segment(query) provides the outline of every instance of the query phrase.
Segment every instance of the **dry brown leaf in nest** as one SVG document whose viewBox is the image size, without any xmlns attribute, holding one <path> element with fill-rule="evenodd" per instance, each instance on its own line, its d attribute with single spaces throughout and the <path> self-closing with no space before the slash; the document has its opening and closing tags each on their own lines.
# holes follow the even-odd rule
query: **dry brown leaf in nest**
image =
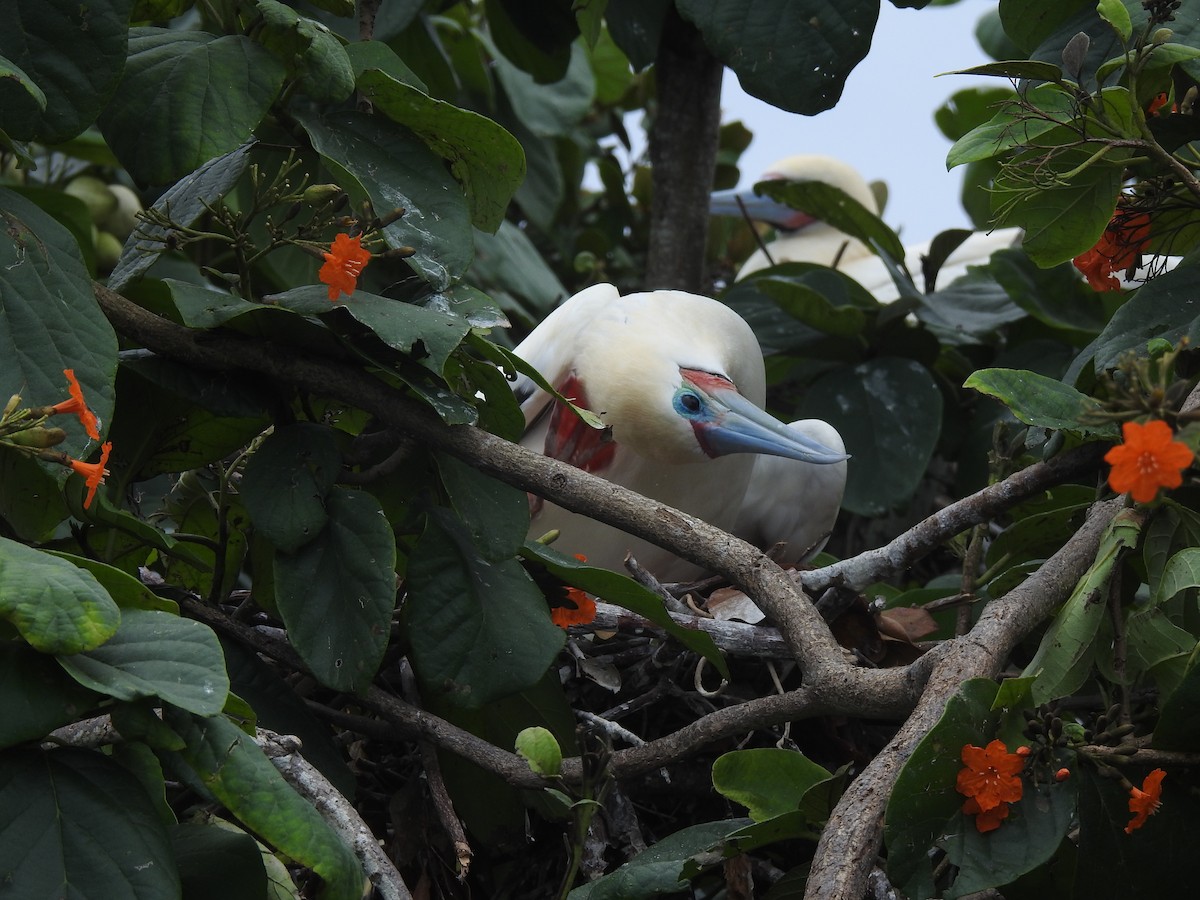
<svg viewBox="0 0 1200 900">
<path fill-rule="evenodd" d="M 765 619 L 765 615 L 745 593 L 735 588 L 720 588 L 712 592 L 706 604 L 706 609 L 715 619 L 728 621 L 735 620 L 753 625 L 758 624 Z"/>
<path fill-rule="evenodd" d="M 915 642 L 937 631 L 939 626 L 931 614 L 922 607 L 898 607 L 885 610 L 877 615 L 877 622 L 880 633 L 895 640 L 911 643 Z"/>
</svg>

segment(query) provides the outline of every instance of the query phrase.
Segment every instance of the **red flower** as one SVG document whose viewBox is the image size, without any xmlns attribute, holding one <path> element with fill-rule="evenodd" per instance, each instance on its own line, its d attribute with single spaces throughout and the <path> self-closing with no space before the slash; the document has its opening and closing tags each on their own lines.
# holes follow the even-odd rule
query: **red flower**
<svg viewBox="0 0 1200 900">
<path fill-rule="evenodd" d="M 551 608 L 551 618 L 553 623 L 563 628 L 576 624 L 588 624 L 594 620 L 597 610 L 594 600 L 586 593 L 578 588 L 566 586 L 563 602 Z M 575 554 L 575 558 L 581 562 L 587 562 L 587 557 L 582 554 Z"/>
<path fill-rule="evenodd" d="M 99 485 L 103 483 L 105 476 L 110 472 L 105 468 L 111 451 L 112 442 L 105 442 L 101 448 L 101 459 L 96 463 L 85 463 L 79 460 L 69 459 L 69 465 L 74 471 L 84 476 L 86 480 L 87 493 L 84 503 L 85 510 L 90 506 Z"/>
<path fill-rule="evenodd" d="M 1023 784 L 1019 776 L 1025 764 L 1024 758 L 1015 753 L 1008 753 L 1004 743 L 994 739 L 984 749 L 970 744 L 964 746 L 961 753 L 964 767 L 957 775 L 956 789 L 968 798 L 963 807 L 963 813 L 976 816 L 976 826 L 980 832 L 993 831 L 1008 814 L 1007 804 L 1020 800 L 1023 793 Z"/>
<path fill-rule="evenodd" d="M 1120 289 L 1120 283 L 1113 273 L 1127 270 L 1134 266 L 1141 251 L 1149 241 L 1151 221 L 1147 213 L 1125 209 L 1119 201 L 1114 215 L 1094 247 L 1073 260 L 1075 266 L 1086 278 L 1090 286 L 1097 291 L 1111 291 Z"/>
<path fill-rule="evenodd" d="M 1119 493 L 1129 492 L 1135 501 L 1145 503 L 1154 499 L 1160 487 L 1175 488 L 1182 484 L 1182 472 L 1192 464 L 1194 454 L 1186 444 L 1174 440 L 1170 427 L 1163 420 L 1152 420 L 1143 425 L 1128 421 L 1122 425 L 1124 442 L 1108 451 L 1104 460 L 1113 466 L 1108 479 L 1113 490 Z"/>
<path fill-rule="evenodd" d="M 98 420 L 94 413 L 89 409 L 83 396 L 82 389 L 77 380 L 73 369 L 64 369 L 64 374 L 67 378 L 70 398 L 55 405 L 50 408 L 50 415 L 65 414 L 76 414 L 89 437 L 96 440 L 100 438 L 98 427 Z"/>
<path fill-rule="evenodd" d="M 329 252 L 324 254 L 325 262 L 320 269 L 318 275 L 320 281 L 328 286 L 330 300 L 335 301 L 342 292 L 350 296 L 356 288 L 357 279 L 371 258 L 371 254 L 361 246 L 361 236 L 352 237 L 343 233 L 336 236 Z"/>
<path fill-rule="evenodd" d="M 1166 773 L 1160 768 L 1154 770 L 1147 775 L 1140 790 L 1132 785 L 1130 789 L 1129 810 L 1135 816 L 1125 828 L 1125 832 L 1129 834 L 1144 824 L 1149 816 L 1157 812 L 1161 802 L 1161 783 Z"/>
</svg>

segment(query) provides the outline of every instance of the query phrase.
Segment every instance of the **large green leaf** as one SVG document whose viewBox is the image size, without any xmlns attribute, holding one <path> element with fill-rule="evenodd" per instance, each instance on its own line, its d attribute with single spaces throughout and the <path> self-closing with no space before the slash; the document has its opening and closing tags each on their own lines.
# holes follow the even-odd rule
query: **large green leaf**
<svg viewBox="0 0 1200 900">
<path fill-rule="evenodd" d="M 352 111 L 332 113 L 322 118 L 307 114 L 297 116 L 319 153 L 336 171 L 345 173 L 348 183 L 343 183 L 354 200 L 368 199 L 381 217 L 401 208 L 406 213 L 383 231 L 390 247 L 411 247 L 417 252 L 407 260 L 435 289 L 443 290 L 466 269 L 471 260 L 470 217 L 467 199 L 439 157 L 406 128 L 384 117 Z"/>
<path fill-rule="evenodd" d="M 87 271 L 84 267 L 75 241 L 69 232 L 28 200 L 12 192 L 0 189 L 0 350 L 0 393 L 5 399 L 18 392 L 29 406 L 50 405 L 69 398 L 64 370 L 73 368 L 89 406 L 101 421 L 102 434 L 113 412 L 117 345 L 112 327 L 96 305 Z M 52 423 L 67 430 L 68 438 L 62 449 L 76 456 L 83 456 L 88 437 L 74 417 L 60 417 Z M 70 471 L 58 466 L 53 472 L 62 481 Z"/>
<path fill-rule="evenodd" d="M 1173 344 L 1186 337 L 1194 347 L 1200 340 L 1200 265 L 1190 264 L 1181 266 L 1150 281 L 1136 292 L 1114 315 L 1099 337 L 1095 350 L 1095 365 L 1097 373 L 1114 367 L 1123 353 L 1132 349 L 1144 356 L 1146 343 L 1158 337 Z"/>
<path fill-rule="evenodd" d="M 37 543 L 49 538 L 58 524 L 68 517 L 69 513 L 54 473 L 34 460 L 18 452 L 3 447 L 0 451 L 0 515 L 13 536 L 31 543 Z"/>
<path fill-rule="evenodd" d="M 1075 823 L 1077 779 L 1070 778 L 1061 783 L 1054 781 L 1026 785 L 1022 799 L 1012 805 L 1009 815 L 995 832 L 980 833 L 970 818 L 962 815 L 958 829 L 952 828 L 945 841 L 947 857 L 959 870 L 953 884 L 944 896 L 955 898 L 1008 883 L 1033 870 L 1051 858 L 1069 829 Z"/>
<path fill-rule="evenodd" d="M 302 90 L 316 100 L 334 102 L 345 100 L 355 88 L 354 73 L 347 52 L 331 31 L 323 25 L 297 12 L 277 0 L 255 0 L 255 7 L 262 20 L 262 29 L 257 34 L 258 39 L 286 65 L 290 74 L 297 79 Z"/>
<path fill-rule="evenodd" d="M 902 261 L 905 257 L 905 249 L 896 233 L 873 212 L 837 187 L 816 180 L 796 181 L 774 179 L 757 183 L 754 187 L 756 193 L 765 195 L 794 209 L 800 210 L 863 242 L 866 246 L 877 246 L 894 261 Z"/>
<path fill-rule="evenodd" d="M 989 742 L 1001 714 L 991 708 L 998 686 L 990 679 L 977 678 L 965 681 L 949 701 L 939 721 L 917 745 L 901 770 L 888 803 L 885 819 L 884 839 L 888 848 L 888 873 L 893 884 L 904 887 L 928 872 L 930 851 L 962 806 L 965 798 L 955 789 L 957 774 L 962 768 L 961 751 L 966 744 L 984 746 Z"/>
<path fill-rule="evenodd" d="M 474 231 L 476 252 L 468 276 L 470 281 L 482 288 L 506 310 L 532 312 L 540 318 L 553 309 L 558 302 L 567 297 L 569 293 L 524 232 L 516 224 L 505 221 L 494 235 L 479 231 Z"/>
<path fill-rule="evenodd" d="M 1036 86 L 1026 91 L 1020 100 L 1014 98 L 1004 105 L 986 122 L 975 127 L 957 139 L 948 153 L 946 163 L 948 169 L 972 162 L 986 160 L 1032 142 L 1068 121 L 1075 107 L 1075 97 L 1057 84 L 1049 83 Z M 1036 116 L 1028 112 L 1027 105 L 1033 105 L 1046 116 Z"/>
<path fill-rule="evenodd" d="M 354 855 L 308 801 L 291 788 L 255 743 L 235 725 L 222 715 L 203 719 L 166 706 L 164 720 L 186 740 L 186 746 L 176 759 L 202 780 L 205 787 L 247 827 L 291 859 L 315 871 L 324 881 L 323 900 L 361 900 L 365 879 Z"/>
<path fill-rule="evenodd" d="M 855 513 L 873 516 L 882 514 L 909 500 L 924 474 L 942 428 L 942 397 L 928 370 L 915 361 L 893 357 L 881 357 L 851 368 L 842 367 L 816 381 L 805 397 L 801 414 L 824 419 L 839 430 L 851 455 L 843 507 Z"/>
<path fill-rule="evenodd" d="M 1200 547 L 1184 548 L 1171 557 L 1162 571 L 1161 580 L 1154 584 L 1152 601 L 1154 605 L 1161 605 L 1182 591 L 1200 586 Z"/>
<path fill-rule="evenodd" d="M 1079 11 L 1090 4 L 1090 0 L 1063 0 L 1049 5 L 1039 0 L 1000 0 L 998 13 L 1007 35 L 1025 51 L 1031 51 Z"/>
<path fill-rule="evenodd" d="M 132 774 L 100 753 L 69 748 L 48 751 L 10 750 L 0 753 L 0 871 L 4 872 L 4 891 L 14 898 L 70 897 L 76 900 L 99 900 L 119 897 L 131 900 L 156 900 L 180 896 L 180 884 L 166 830 L 147 794 Z"/>
<path fill-rule="evenodd" d="M 121 621 L 121 614 L 117 606 L 92 575 L 64 560 L 0 536 L 0 617 L 11 623 L 34 648 L 45 653 L 75 653 L 99 647 L 115 634 Z"/>
<path fill-rule="evenodd" d="M 1153 735 L 1153 746 L 1158 749 L 1194 752 L 1200 749 L 1200 650 L 1195 650 L 1191 655 L 1181 681 L 1161 705 L 1160 717 Z"/>
<path fill-rule="evenodd" d="M 529 503 L 526 493 L 499 481 L 456 458 L 440 454 L 435 457 L 442 480 L 452 505 L 470 532 L 474 543 L 484 557 L 498 561 L 514 557 L 524 543 L 529 526 Z"/>
<path fill-rule="evenodd" d="M 376 673 L 388 641 L 396 594 L 395 573 L 396 554 L 394 534 L 375 497 L 365 492 L 335 486 L 326 497 L 328 520 L 323 531 L 293 554 L 276 553 L 273 565 L 277 605 L 288 630 L 290 641 L 322 683 L 339 690 L 364 691 Z"/>
<path fill-rule="evenodd" d="M 90 689 L 126 701 L 156 697 L 201 715 L 214 715 L 224 707 L 229 688 L 222 651 L 215 635 L 207 625 L 160 611 L 127 609 L 122 614 L 121 626 L 110 640 L 98 648 L 73 655 L 58 655 L 59 662 L 72 677 Z"/>
<path fill-rule="evenodd" d="M 98 0 L 84 4 L 69 0 L 13 0 L 3 8 L 7 27 L 0 29 L 0 59 L 6 57 L 14 71 L 24 75 L 24 79 L 0 78 L 0 130 L 17 141 L 36 140 L 45 144 L 59 143 L 79 134 L 92 123 L 115 88 L 125 63 L 128 19 L 134 0 Z"/>
<path fill-rule="evenodd" d="M 786 111 L 812 115 L 832 107 L 840 97 L 848 75 L 868 51 L 879 14 L 878 2 L 837 3 L 832 0 L 678 0 L 679 13 L 696 25 L 714 54 L 737 74 L 744 91 Z"/>
<path fill-rule="evenodd" d="M 459 705 L 477 707 L 537 684 L 565 640 L 565 633 L 551 623 L 546 600 L 516 559 L 490 560 L 474 544 L 465 526 L 445 510 L 432 510 L 426 527 L 410 554 L 407 573 L 409 592 L 403 611 L 413 666 L 428 691 L 447 695 Z"/>
<path fill-rule="evenodd" d="M 1103 532 L 1095 561 L 1081 579 L 1047 630 L 1036 653 L 1024 670 L 1024 675 L 1037 677 L 1032 688 L 1033 704 L 1038 705 L 1069 694 L 1078 689 L 1091 671 L 1086 665 L 1102 620 L 1108 616 L 1107 590 L 1114 566 L 1121 551 L 1136 545 L 1140 527 L 1136 518 L 1126 514 L 1118 514 Z"/>
<path fill-rule="evenodd" d="M 462 186 L 471 208 L 472 225 L 482 230 L 495 233 L 503 219 L 509 202 L 525 176 L 525 155 L 516 139 L 497 123 L 483 116 L 437 99 L 376 69 L 364 71 L 358 80 L 359 90 L 384 114 L 419 135 L 431 149 L 449 163 L 451 172 Z"/>
<path fill-rule="evenodd" d="M 356 290 L 353 295 L 334 307 L 329 300 L 327 291 L 323 286 L 309 285 L 265 298 L 270 304 L 305 315 L 327 314 L 344 311 L 371 330 L 381 340 L 398 351 L 414 354 L 418 362 L 437 374 L 442 374 L 447 359 L 470 330 L 471 324 L 465 317 Z M 233 308 L 241 311 L 242 305 L 235 302 Z"/>
<path fill-rule="evenodd" d="M 249 138 L 279 93 L 285 74 L 284 66 L 272 53 L 242 35 L 215 36 L 199 31 L 181 31 L 153 28 L 134 28 L 130 33 L 128 62 L 114 101 L 101 117 L 101 127 L 110 147 L 135 179 L 144 184 L 166 184 L 237 148 Z M 146 140 L 148 134 L 157 135 L 155 140 Z"/>
<path fill-rule="evenodd" d="M 608 0 L 607 24 L 615 42 L 628 58 L 633 69 L 640 72 L 656 60 L 664 21 L 673 5 L 673 0 Z"/>
<path fill-rule="evenodd" d="M 490 34 L 503 57 L 537 78 L 540 83 L 549 84 L 561 79 L 568 64 L 572 44 L 580 31 L 572 10 L 573 4 L 567 0 L 547 0 L 535 5 L 519 0 L 486 0 L 485 7 Z"/>
<path fill-rule="evenodd" d="M 172 846 L 185 896 L 205 900 L 263 900 L 267 895 L 267 879 L 257 842 L 249 834 L 214 825 L 182 823 L 173 828 L 171 834 Z"/>
<path fill-rule="evenodd" d="M 292 553 L 321 533 L 328 519 L 325 507 L 325 500 L 341 469 L 341 459 L 333 429 L 314 423 L 294 423 L 278 427 L 255 451 L 246 467 L 239 491 L 257 530 L 283 552 Z"/>
<path fill-rule="evenodd" d="M 1113 423 L 1088 424 L 1082 421 L 1084 416 L 1102 410 L 1100 402 L 1057 380 L 1026 370 L 993 368 L 978 370 L 967 379 L 963 386 L 1000 400 L 1011 410 L 1016 417 L 1026 424 L 1081 434 L 1117 438 L 1117 429 Z"/>
<path fill-rule="evenodd" d="M 537 84 L 534 78 L 501 58 L 494 62 L 496 77 L 504 90 L 522 127 L 535 137 L 556 137 L 569 135 L 587 115 L 595 93 L 595 80 L 585 52 L 579 45 L 572 48 L 569 66 L 563 78 L 553 84 Z"/>
<path fill-rule="evenodd" d="M 5 711 L 0 720 L 0 749 L 42 738 L 53 730 L 85 716 L 105 699 L 102 695 L 85 689 L 62 671 L 53 658 L 17 641 L 0 641 L 0 707 Z"/>
<path fill-rule="evenodd" d="M 714 789 L 723 796 L 747 807 L 753 820 L 759 822 L 796 810 L 806 791 L 814 785 L 831 777 L 830 773 L 821 766 L 809 760 L 803 753 L 777 748 L 758 748 L 726 752 L 713 763 L 712 776 Z"/>
</svg>

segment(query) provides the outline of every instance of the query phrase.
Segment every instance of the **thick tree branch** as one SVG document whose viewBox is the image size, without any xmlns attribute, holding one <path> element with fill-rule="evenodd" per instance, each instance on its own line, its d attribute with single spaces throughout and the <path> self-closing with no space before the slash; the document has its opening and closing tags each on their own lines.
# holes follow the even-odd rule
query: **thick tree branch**
<svg viewBox="0 0 1200 900">
<path fill-rule="evenodd" d="M 816 596 L 832 585 L 860 591 L 870 584 L 901 573 L 910 565 L 965 529 L 986 522 L 1016 505 L 1049 488 L 1086 474 L 1095 469 L 1108 445 L 1100 443 L 1089 443 L 1063 453 L 1047 462 L 1036 463 L 940 510 L 881 547 L 819 569 L 798 573 L 799 580 L 809 594 Z"/>
<path fill-rule="evenodd" d="M 882 840 L 884 810 L 900 771 L 916 746 L 941 717 L 946 703 L 964 680 L 976 677 L 996 677 L 1013 647 L 1059 607 L 1094 560 L 1103 530 L 1124 505 L 1123 497 L 1096 504 L 1084 526 L 1056 553 L 1037 572 L 1002 598 L 991 601 L 970 633 L 950 644 L 936 665 L 916 707 L 899 732 L 852 783 L 837 804 L 819 842 L 804 897 L 814 900 L 859 900 L 863 895 Z"/>
<path fill-rule="evenodd" d="M 667 13 L 654 70 L 657 88 L 655 112 L 649 138 L 652 173 L 652 196 L 646 276 L 646 289 L 675 289 L 707 294 L 704 267 L 709 218 L 709 199 L 715 167 L 720 123 L 720 98 L 723 64 L 710 53 L 697 29 L 681 18 L 671 3 Z"/>
</svg>

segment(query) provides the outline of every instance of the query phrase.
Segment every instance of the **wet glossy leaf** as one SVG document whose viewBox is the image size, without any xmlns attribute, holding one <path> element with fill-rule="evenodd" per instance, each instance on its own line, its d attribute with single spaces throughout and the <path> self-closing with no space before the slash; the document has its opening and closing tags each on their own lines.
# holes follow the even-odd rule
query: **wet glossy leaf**
<svg viewBox="0 0 1200 900">
<path fill-rule="evenodd" d="M 963 385 L 1000 400 L 1023 422 L 1032 425 L 1086 435 L 1093 435 L 1117 439 L 1117 428 L 1113 423 L 1089 424 L 1082 421 L 1085 416 L 1100 411 L 1102 407 L 1099 401 L 1056 379 L 1048 378 L 1031 371 L 993 368 L 976 370 Z"/>
</svg>

